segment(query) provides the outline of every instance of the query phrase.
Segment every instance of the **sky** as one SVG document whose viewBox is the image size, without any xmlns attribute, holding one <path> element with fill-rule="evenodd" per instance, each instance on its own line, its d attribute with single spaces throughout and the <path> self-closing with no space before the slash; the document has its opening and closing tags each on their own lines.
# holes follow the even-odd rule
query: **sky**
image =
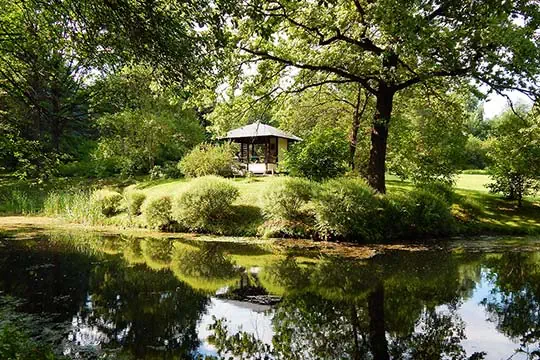
<svg viewBox="0 0 540 360">
<path fill-rule="evenodd" d="M 500 95 L 492 94 L 485 100 L 484 106 L 484 118 L 489 119 L 500 114 L 502 112 L 508 107 L 508 100 L 504 97 Z M 512 91 L 507 93 L 512 101 L 514 106 L 521 103 L 532 105 L 532 101 L 526 96 L 516 91 Z"/>
</svg>

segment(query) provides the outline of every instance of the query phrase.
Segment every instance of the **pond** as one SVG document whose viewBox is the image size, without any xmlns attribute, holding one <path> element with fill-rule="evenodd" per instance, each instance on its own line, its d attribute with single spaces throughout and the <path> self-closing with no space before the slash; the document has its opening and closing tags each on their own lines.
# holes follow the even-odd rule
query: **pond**
<svg viewBox="0 0 540 360">
<path fill-rule="evenodd" d="M 148 239 L 65 233 L 16 240 L 5 238 L 0 240 L 0 323 L 10 321 L 24 327 L 31 336 L 49 343 L 60 353 L 72 358 L 93 359 L 180 359 L 221 357 L 287 359 L 530 359 L 540 357 L 540 247 L 537 242 L 504 242 L 504 246 L 461 246 L 451 243 L 436 248 L 413 251 L 389 250 L 367 259 L 347 258 L 310 252 L 280 250 L 271 245 L 184 240 Z"/>
</svg>

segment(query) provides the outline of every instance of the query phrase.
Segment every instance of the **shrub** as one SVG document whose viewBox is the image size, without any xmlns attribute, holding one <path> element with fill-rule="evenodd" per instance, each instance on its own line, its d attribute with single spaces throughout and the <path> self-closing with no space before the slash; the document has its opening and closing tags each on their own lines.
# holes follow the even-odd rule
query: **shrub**
<svg viewBox="0 0 540 360">
<path fill-rule="evenodd" d="M 450 208 L 450 204 L 444 200 L 441 196 L 421 189 L 417 189 L 412 191 L 408 194 L 411 218 L 411 232 L 419 236 L 438 236 L 450 234 L 453 230 L 454 220 L 451 214 Z"/>
<path fill-rule="evenodd" d="M 282 179 L 263 195 L 262 202 L 262 211 L 266 219 L 271 220 L 290 220 L 292 221 L 302 219 L 306 214 L 306 206 L 313 196 L 314 192 L 315 184 L 309 180 L 298 178 L 287 178 Z"/>
<path fill-rule="evenodd" d="M 171 225 L 172 221 L 171 212 L 172 203 L 170 197 L 166 196 L 156 198 L 148 199 L 143 203 L 142 208 L 142 214 L 145 220 L 148 227 L 163 230 L 168 229 Z"/>
<path fill-rule="evenodd" d="M 317 196 L 314 203 L 314 207 L 318 231 L 323 238 L 343 238 L 351 240 L 367 240 L 369 241 L 378 240 L 378 229 L 372 228 L 374 216 L 375 218 L 378 210 L 378 201 L 374 194 L 374 190 L 367 185 L 363 180 L 351 178 L 341 178 L 328 181 L 322 185 L 321 190 Z"/>
<path fill-rule="evenodd" d="M 424 191 L 430 193 L 435 194 L 439 196 L 447 202 L 452 203 L 456 197 L 451 184 L 447 182 L 441 181 L 434 181 L 432 182 L 422 183 L 416 184 L 416 188 Z"/>
<path fill-rule="evenodd" d="M 319 181 L 324 179 L 336 177 L 344 174 L 347 168 L 347 162 L 349 157 L 348 142 L 345 135 L 340 130 L 334 129 L 327 129 L 325 130 L 317 130 L 309 137 L 303 141 L 292 146 L 286 155 L 283 164 L 284 169 L 294 176 L 300 176 Z"/>
<path fill-rule="evenodd" d="M 12 323 L 8 321 L 0 324 L 0 358 L 8 360 L 10 359 L 25 360 L 53 360 L 68 359 L 61 356 L 56 355 L 49 346 L 33 339 L 23 330 Z"/>
<path fill-rule="evenodd" d="M 181 225 L 193 230 L 208 230 L 208 228 L 220 223 L 232 214 L 232 204 L 239 194 L 238 189 L 228 180 L 215 176 L 206 176 L 192 181 L 188 188 L 180 194 L 179 198 L 175 201 L 173 211 L 173 216 Z"/>
<path fill-rule="evenodd" d="M 156 180 L 166 178 L 161 166 L 159 165 L 154 165 L 151 170 L 150 168 L 149 175 L 151 180 Z"/>
<path fill-rule="evenodd" d="M 220 145 L 202 144 L 192 150 L 179 162 L 178 167 L 182 172 L 185 175 L 189 177 L 200 177 L 210 175 L 216 175 L 226 177 L 232 176 L 236 163 L 234 159 L 234 152 L 230 144 L 226 144 Z"/>
<path fill-rule="evenodd" d="M 123 196 L 118 192 L 104 189 L 95 191 L 92 195 L 91 200 L 97 207 L 101 209 L 102 214 L 108 217 L 116 214 L 121 211 L 122 205 Z"/>
<path fill-rule="evenodd" d="M 59 165 L 58 172 L 59 170 L 59 176 L 66 177 L 85 177 L 94 176 L 96 172 L 96 164 L 88 159 L 84 161 L 74 161 L 67 163 Z"/>
<path fill-rule="evenodd" d="M 489 155 L 493 162 L 489 169 L 490 176 L 493 182 L 488 185 L 490 192 L 501 193 L 508 199 L 518 201 L 518 207 L 522 206 L 524 196 L 537 192 L 540 188 L 540 117 L 535 117 L 533 113 L 524 113 L 524 109 L 518 107 L 518 112 L 521 112 L 521 116 L 509 110 L 502 114 L 496 121 L 494 132 L 495 137 L 490 140 L 489 149 Z"/>
<path fill-rule="evenodd" d="M 128 214 L 132 216 L 135 215 L 140 215 L 141 213 L 141 207 L 143 203 L 146 198 L 146 196 L 143 192 L 139 191 L 129 191 L 125 193 L 125 197 L 128 213 Z"/>
<path fill-rule="evenodd" d="M 397 239 L 401 239 L 413 236 L 412 232 L 411 234 L 413 221 L 412 216 L 413 204 L 408 194 L 399 194 L 388 194 L 379 196 L 380 216 L 378 220 L 378 228 L 383 231 L 382 237 L 386 240 Z"/>
</svg>

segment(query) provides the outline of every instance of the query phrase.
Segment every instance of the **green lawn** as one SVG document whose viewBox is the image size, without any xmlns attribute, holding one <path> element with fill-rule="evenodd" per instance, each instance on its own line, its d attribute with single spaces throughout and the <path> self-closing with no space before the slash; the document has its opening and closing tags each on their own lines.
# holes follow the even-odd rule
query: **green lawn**
<svg viewBox="0 0 540 360">
<path fill-rule="evenodd" d="M 277 181 L 279 181 L 279 176 L 272 177 L 237 178 L 232 180 L 239 188 L 240 195 L 236 202 L 237 205 L 260 206 L 261 195 Z M 155 197 L 167 195 L 172 196 L 178 195 L 185 187 L 189 185 L 189 180 L 183 179 L 179 180 L 169 181 L 151 186 L 147 183 L 141 183 L 133 186 L 137 189 L 144 191 L 148 197 Z"/>
</svg>

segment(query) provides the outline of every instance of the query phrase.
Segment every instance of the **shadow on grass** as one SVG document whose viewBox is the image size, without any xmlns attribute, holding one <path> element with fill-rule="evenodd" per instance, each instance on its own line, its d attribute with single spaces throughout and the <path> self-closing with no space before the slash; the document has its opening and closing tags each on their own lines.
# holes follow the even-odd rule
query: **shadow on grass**
<svg viewBox="0 0 540 360">
<path fill-rule="evenodd" d="M 540 234 L 540 204 L 536 201 L 524 200 L 522 208 L 518 207 L 515 202 L 504 199 L 499 196 L 476 191 L 463 191 L 461 190 L 457 192 L 459 198 L 457 202 L 457 206 L 467 203 L 474 203 L 480 205 L 474 220 L 465 226 L 470 230 L 477 230 L 480 232 L 490 232 L 506 234 L 517 234 L 521 235 L 534 234 Z"/>
</svg>

